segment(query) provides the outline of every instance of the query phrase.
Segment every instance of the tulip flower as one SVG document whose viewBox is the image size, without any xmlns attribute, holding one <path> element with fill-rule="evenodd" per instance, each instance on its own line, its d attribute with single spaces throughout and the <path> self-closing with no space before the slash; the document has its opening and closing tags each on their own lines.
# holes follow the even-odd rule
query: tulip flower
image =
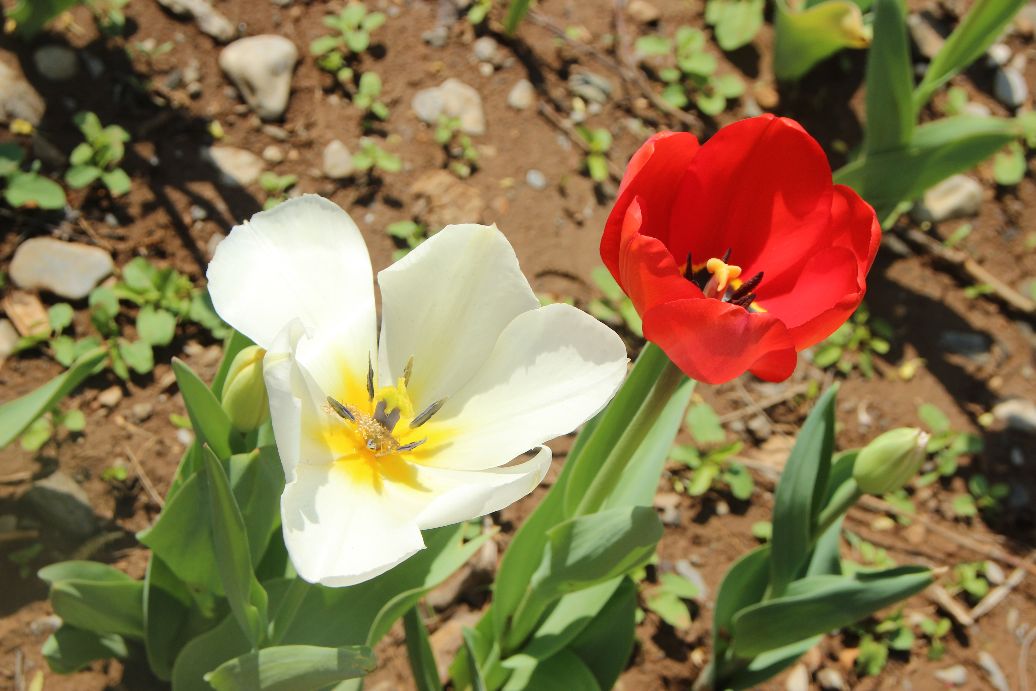
<svg viewBox="0 0 1036 691">
<path fill-rule="evenodd" d="M 234 228 L 219 247 L 208 269 L 209 288 L 215 308 L 222 318 L 267 351 L 263 364 L 274 432 L 287 483 L 281 501 L 283 536 L 292 561 L 301 578 L 333 587 L 370 580 L 424 547 L 420 531 L 472 519 L 505 507 L 532 491 L 546 474 L 552 456 L 544 442 L 574 429 L 603 407 L 625 376 L 627 360 L 622 339 L 588 315 L 567 305 L 541 306 L 520 270 L 514 251 L 497 228 L 470 224 L 449 226 L 378 275 L 383 315 L 378 338 L 372 268 L 363 238 L 351 218 L 334 203 L 312 195 L 285 202 Z"/>
<path fill-rule="evenodd" d="M 872 208 L 848 187 L 832 184 L 830 167 L 820 145 L 792 120 L 766 115 L 727 125 L 701 147 L 692 134 L 665 132 L 652 137 L 632 156 L 602 238 L 601 252 L 604 262 L 642 317 L 645 337 L 656 344 L 691 378 L 712 384 L 728 381 L 748 370 L 763 380 L 782 381 L 793 373 L 798 352 L 819 342 L 835 331 L 859 305 L 865 293 L 865 279 L 877 251 L 881 230 Z"/>
</svg>

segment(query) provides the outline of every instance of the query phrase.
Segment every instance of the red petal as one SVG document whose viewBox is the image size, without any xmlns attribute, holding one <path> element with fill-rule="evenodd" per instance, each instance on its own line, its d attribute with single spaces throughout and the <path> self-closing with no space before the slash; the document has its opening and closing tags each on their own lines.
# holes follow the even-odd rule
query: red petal
<svg viewBox="0 0 1036 691">
<path fill-rule="evenodd" d="M 836 246 L 844 246 L 850 248 L 858 259 L 860 271 L 859 281 L 862 290 L 865 285 L 865 278 L 872 265 L 880 244 L 882 232 L 879 222 L 872 207 L 861 199 L 855 191 L 843 185 L 835 185 L 833 191 L 831 218 L 831 224 L 835 230 L 836 236 L 832 244 Z"/>
<path fill-rule="evenodd" d="M 640 231 L 652 237 L 662 237 L 667 233 L 670 209 L 679 190 L 679 181 L 699 148 L 697 139 L 689 133 L 663 132 L 652 137 L 634 154 L 629 163 L 621 185 L 618 197 L 606 223 L 601 243 L 601 257 L 615 278 L 619 281 L 619 242 L 628 207 L 638 197 L 644 214 Z"/>
<path fill-rule="evenodd" d="M 660 241 L 640 233 L 642 218 L 640 199 L 636 198 L 629 206 L 622 227 L 619 254 L 619 268 L 617 280 L 632 301 L 639 314 L 643 315 L 658 303 L 684 298 L 702 298 L 703 294 L 699 288 L 684 278 L 670 253 Z"/>
<path fill-rule="evenodd" d="M 819 244 L 826 245 L 832 190 L 830 166 L 820 145 L 792 120 L 766 115 L 738 122 L 723 128 L 705 144 L 691 162 L 673 206 L 668 236 L 661 237 L 676 258 L 691 252 L 697 262 L 721 256 L 728 248 L 732 249 L 731 262 L 742 267 L 746 276 L 764 270 L 768 282 L 779 281 L 782 273 L 801 267 L 803 257 Z M 667 185 L 677 184 L 671 177 Z"/>
<path fill-rule="evenodd" d="M 644 332 L 647 339 L 656 343 L 685 374 L 698 381 L 711 384 L 725 383 L 749 370 L 762 378 L 772 381 L 782 381 L 793 373 L 796 361 L 795 347 L 785 327 L 779 320 L 765 313 L 750 313 L 739 307 L 711 299 L 683 299 L 658 305 L 644 316 Z"/>
</svg>

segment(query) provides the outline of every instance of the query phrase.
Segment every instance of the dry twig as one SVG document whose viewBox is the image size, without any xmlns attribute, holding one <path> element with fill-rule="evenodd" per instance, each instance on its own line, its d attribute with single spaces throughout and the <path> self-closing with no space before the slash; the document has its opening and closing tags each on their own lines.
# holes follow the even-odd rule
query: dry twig
<svg viewBox="0 0 1036 691">
<path fill-rule="evenodd" d="M 970 615 L 972 619 L 976 620 L 988 613 L 1005 599 L 1010 593 L 1015 588 L 1023 581 L 1026 574 L 1026 570 L 1018 566 L 1003 583 L 992 590 L 971 610 Z M 1032 563 L 1036 558 L 1036 551 L 1034 551 L 1025 562 Z"/>
<path fill-rule="evenodd" d="M 940 585 L 936 584 L 929 587 L 925 592 L 928 598 L 949 614 L 959 625 L 965 628 L 969 628 L 974 625 L 974 621 L 967 610 Z"/>
<path fill-rule="evenodd" d="M 153 503 L 160 507 L 164 507 L 164 500 L 158 492 L 143 466 L 129 446 L 124 444 L 124 449 L 131 462 L 145 492 Z"/>
</svg>

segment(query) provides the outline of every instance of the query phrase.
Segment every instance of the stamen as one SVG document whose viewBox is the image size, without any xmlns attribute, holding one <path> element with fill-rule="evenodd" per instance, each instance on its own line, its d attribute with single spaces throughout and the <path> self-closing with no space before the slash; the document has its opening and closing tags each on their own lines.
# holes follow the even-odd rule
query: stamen
<svg viewBox="0 0 1036 691">
<path fill-rule="evenodd" d="M 755 293 L 749 293 L 736 299 L 732 297 L 728 303 L 748 309 L 750 307 L 757 297 Z"/>
<path fill-rule="evenodd" d="M 693 268 L 692 256 L 690 252 L 688 252 L 684 273 L 683 274 L 684 278 L 693 282 L 694 269 Z"/>
<path fill-rule="evenodd" d="M 741 268 L 735 265 L 727 264 L 723 259 L 711 258 L 706 264 L 706 268 L 712 275 L 703 291 L 706 297 L 722 299 L 730 282 L 739 277 L 741 273 Z"/>
<path fill-rule="evenodd" d="M 367 380 L 366 382 L 369 402 L 374 400 L 374 371 L 371 356 L 369 353 Z"/>
<path fill-rule="evenodd" d="M 351 422 L 355 422 L 355 417 L 346 406 L 329 395 L 326 400 L 331 409 L 340 417 Z"/>
<path fill-rule="evenodd" d="M 732 253 L 732 248 L 728 248 L 724 254 L 722 258 L 722 262 L 726 263 L 728 262 Z"/>
<path fill-rule="evenodd" d="M 424 424 L 442 408 L 447 399 L 443 398 L 433 403 L 420 413 L 410 422 L 409 426 L 412 430 Z"/>
<path fill-rule="evenodd" d="M 416 448 L 426 442 L 427 438 L 423 439 L 400 446 L 395 450 L 401 452 L 410 451 Z"/>
<path fill-rule="evenodd" d="M 730 302 L 737 302 L 746 295 L 750 293 L 761 283 L 763 276 L 763 272 L 759 272 L 741 285 L 729 298 Z"/>
<path fill-rule="evenodd" d="M 405 366 L 403 374 L 404 386 L 410 385 L 409 384 L 412 372 L 414 361 L 414 357 L 410 356 Z"/>
</svg>

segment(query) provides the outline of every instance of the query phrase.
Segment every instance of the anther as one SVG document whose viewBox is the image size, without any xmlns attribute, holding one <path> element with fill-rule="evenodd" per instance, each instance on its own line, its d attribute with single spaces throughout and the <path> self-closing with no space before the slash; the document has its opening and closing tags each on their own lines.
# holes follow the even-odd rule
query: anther
<svg viewBox="0 0 1036 691">
<path fill-rule="evenodd" d="M 723 263 L 728 263 L 731 255 L 732 253 L 732 248 L 728 248 L 724 254 L 722 258 Z"/>
<path fill-rule="evenodd" d="M 381 400 L 377 403 L 373 417 L 377 421 L 387 430 L 391 433 L 400 418 L 400 412 L 398 408 L 393 409 L 391 412 L 387 412 L 387 404 L 385 400 Z"/>
<path fill-rule="evenodd" d="M 729 301 L 733 303 L 739 301 L 754 290 L 761 283 L 763 276 L 763 272 L 760 272 L 755 275 L 746 281 L 730 296 Z"/>
<path fill-rule="evenodd" d="M 409 425 L 410 429 L 414 429 L 424 424 L 442 408 L 446 401 L 445 397 L 433 403 L 412 419 Z"/>
<path fill-rule="evenodd" d="M 728 303 L 748 309 L 755 300 L 757 294 L 753 293 L 748 293 L 736 299 L 732 297 Z"/>
<path fill-rule="evenodd" d="M 692 260 L 692 256 L 690 252 L 688 252 L 685 269 L 683 274 L 684 278 L 693 282 L 693 276 L 694 272 Z"/>
<path fill-rule="evenodd" d="M 414 357 L 410 356 L 405 366 L 403 374 L 404 384 L 406 386 L 408 386 L 410 381 L 411 376 L 414 362 Z"/>
<path fill-rule="evenodd" d="M 366 380 L 368 397 L 369 401 L 373 401 L 374 397 L 374 373 L 372 361 L 370 354 L 369 353 L 368 364 L 367 382 Z"/>
<path fill-rule="evenodd" d="M 329 395 L 326 400 L 331 409 L 340 417 L 351 422 L 355 422 L 355 417 L 346 406 Z"/>
<path fill-rule="evenodd" d="M 395 450 L 398 452 L 404 452 L 413 450 L 427 441 L 427 438 L 423 439 L 400 446 Z"/>
</svg>

